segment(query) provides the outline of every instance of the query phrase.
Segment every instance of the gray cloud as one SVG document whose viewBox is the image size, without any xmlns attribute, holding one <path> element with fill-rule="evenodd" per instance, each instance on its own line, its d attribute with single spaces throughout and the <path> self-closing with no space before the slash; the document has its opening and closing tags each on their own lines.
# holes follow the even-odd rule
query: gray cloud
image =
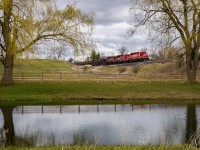
<svg viewBox="0 0 200 150">
<path fill-rule="evenodd" d="M 61 8 L 63 8 L 68 4 L 72 4 L 76 3 L 77 7 L 84 11 L 85 12 L 94 12 L 95 14 L 95 23 L 98 24 L 109 24 L 129 21 L 129 17 L 130 19 L 128 12 L 130 5 L 130 0 L 108 0 L 83 0 L 79 1 L 71 0 L 65 1 L 67 0 L 58 0 L 58 3 Z"/>
<path fill-rule="evenodd" d="M 77 0 L 76 3 L 77 7 L 81 9 L 83 11 L 88 13 L 89 12 L 94 12 L 95 14 L 95 22 L 96 26 L 94 32 L 94 42 L 95 42 L 97 46 L 97 50 L 101 53 L 117 53 L 119 48 L 122 46 L 125 46 L 133 51 L 137 51 L 139 49 L 143 47 L 149 47 L 149 45 L 146 39 L 145 38 L 144 34 L 139 33 L 137 34 L 133 37 L 128 40 L 127 40 L 123 37 L 125 36 L 127 31 L 130 27 L 129 23 L 131 19 L 129 15 L 129 9 L 131 5 L 130 0 Z M 65 8 L 67 4 L 71 4 L 75 3 L 75 0 L 57 0 L 59 7 L 63 9 Z"/>
</svg>

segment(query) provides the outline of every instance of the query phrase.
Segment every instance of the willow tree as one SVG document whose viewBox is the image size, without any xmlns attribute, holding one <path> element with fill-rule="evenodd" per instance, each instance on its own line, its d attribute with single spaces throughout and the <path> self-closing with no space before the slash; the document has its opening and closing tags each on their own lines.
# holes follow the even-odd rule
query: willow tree
<svg viewBox="0 0 200 150">
<path fill-rule="evenodd" d="M 159 44 L 163 44 L 165 46 L 169 45 L 178 40 L 182 43 L 183 47 L 183 54 L 186 58 L 187 82 L 196 82 L 196 77 L 199 59 L 200 41 L 200 0 L 132 0 L 132 5 L 130 11 L 131 14 L 134 19 L 132 28 L 129 33 L 131 37 L 139 27 L 145 26 L 148 30 L 151 36 L 158 41 L 160 41 Z"/>
<path fill-rule="evenodd" d="M 85 49 L 85 47 L 89 46 L 89 41 L 92 30 L 93 24 L 93 14 L 88 14 L 84 13 L 74 5 L 67 5 L 64 10 L 60 10 L 56 5 L 56 0 L 0 0 L 0 60 L 4 67 L 4 71 L 2 77 L 1 84 L 13 84 L 13 74 L 14 58 L 19 54 L 29 50 L 33 49 L 34 45 L 44 43 L 50 42 L 49 46 L 53 43 L 50 41 L 55 41 L 62 44 L 71 45 L 74 49 L 76 51 Z"/>
</svg>

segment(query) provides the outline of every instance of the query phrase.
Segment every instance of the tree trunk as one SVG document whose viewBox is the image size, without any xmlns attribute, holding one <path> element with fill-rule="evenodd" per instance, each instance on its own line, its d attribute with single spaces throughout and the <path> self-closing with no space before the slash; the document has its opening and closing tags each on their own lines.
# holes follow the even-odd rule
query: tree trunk
<svg viewBox="0 0 200 150">
<path fill-rule="evenodd" d="M 199 147 L 199 138 L 198 133 L 197 120 L 196 109 L 196 105 L 192 104 L 188 104 L 187 106 L 186 127 L 186 143 L 189 144 L 193 144 L 195 146 Z"/>
<path fill-rule="evenodd" d="M 1 82 L 1 84 L 5 85 L 12 84 L 14 83 L 13 78 L 13 70 L 14 62 L 13 62 L 14 60 L 14 56 L 12 55 L 7 55 L 5 59 L 3 61 L 4 70 Z"/>
<path fill-rule="evenodd" d="M 187 71 L 187 82 L 192 83 L 198 82 L 196 80 L 197 70 L 195 71 Z"/>
<path fill-rule="evenodd" d="M 15 134 L 14 129 L 13 116 L 12 112 L 14 107 L 0 107 L 0 108 L 2 111 L 2 112 L 4 119 L 4 129 L 6 133 L 6 141 L 5 146 L 15 146 Z"/>
<path fill-rule="evenodd" d="M 199 57 L 198 50 L 199 48 L 195 50 L 191 50 L 191 54 L 187 54 L 186 57 L 186 64 L 187 78 L 187 82 L 192 83 L 193 83 L 197 82 L 196 78 L 198 67 L 198 55 Z"/>
</svg>

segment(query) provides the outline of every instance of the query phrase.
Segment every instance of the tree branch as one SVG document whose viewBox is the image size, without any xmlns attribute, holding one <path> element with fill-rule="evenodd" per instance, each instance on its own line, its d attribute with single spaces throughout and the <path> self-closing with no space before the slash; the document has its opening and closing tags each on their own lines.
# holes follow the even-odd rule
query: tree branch
<svg viewBox="0 0 200 150">
<path fill-rule="evenodd" d="M 24 48 L 20 49 L 17 53 L 21 53 L 27 50 L 36 43 L 40 40 L 43 39 L 51 38 L 55 37 L 64 36 L 64 34 L 62 33 L 56 33 L 58 34 L 54 34 L 40 35 L 38 36 L 33 40 L 27 44 Z"/>
<path fill-rule="evenodd" d="M 178 18 L 174 13 L 171 7 L 167 7 L 170 6 L 169 2 L 167 2 L 168 6 L 167 6 L 165 2 L 167 1 L 165 0 L 161 0 L 163 4 L 163 6 L 167 15 L 168 15 L 171 21 L 172 21 L 176 28 L 179 32 L 181 36 L 182 40 L 186 46 L 188 44 L 187 42 L 187 38 L 185 33 L 184 32 L 184 28 L 185 28 L 180 22 Z"/>
<path fill-rule="evenodd" d="M 5 53 L 6 50 L 2 44 L 1 42 L 0 45 L 0 46 Z"/>
</svg>

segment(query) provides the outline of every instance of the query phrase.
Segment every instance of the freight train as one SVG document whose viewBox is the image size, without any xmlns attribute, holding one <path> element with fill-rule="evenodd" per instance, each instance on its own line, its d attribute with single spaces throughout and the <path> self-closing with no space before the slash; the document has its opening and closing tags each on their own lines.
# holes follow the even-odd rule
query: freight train
<svg viewBox="0 0 200 150">
<path fill-rule="evenodd" d="M 105 64 L 109 65 L 110 64 L 116 64 L 125 63 L 136 62 L 141 61 L 145 61 L 149 60 L 149 57 L 147 53 L 145 52 L 135 52 L 133 53 L 127 54 L 115 56 L 107 57 L 105 60 Z"/>
<path fill-rule="evenodd" d="M 84 65 L 89 64 L 95 66 L 105 65 L 109 65 L 125 63 L 139 62 L 143 61 L 147 61 L 149 60 L 149 56 L 148 56 L 147 52 L 136 52 L 128 54 L 114 56 L 110 56 L 108 57 L 102 58 L 99 60 L 94 60 L 83 62 L 75 62 L 76 65 Z"/>
</svg>

